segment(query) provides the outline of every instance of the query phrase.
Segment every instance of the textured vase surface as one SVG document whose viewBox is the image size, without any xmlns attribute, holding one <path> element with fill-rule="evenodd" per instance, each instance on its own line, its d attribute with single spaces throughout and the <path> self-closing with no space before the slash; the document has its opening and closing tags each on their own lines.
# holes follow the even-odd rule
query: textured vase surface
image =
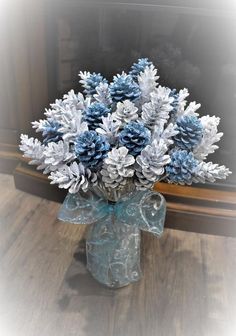
<svg viewBox="0 0 236 336">
<path fill-rule="evenodd" d="M 152 233 L 158 237 L 162 234 L 164 225 L 166 209 L 166 202 L 162 195 L 157 192 L 151 191 L 134 191 L 128 190 L 123 194 L 117 194 L 116 190 L 112 194 L 101 192 L 98 190 L 92 190 L 85 193 L 81 192 L 76 194 L 68 194 L 59 212 L 58 219 L 76 224 L 91 224 L 86 241 L 87 268 L 95 279 L 108 287 L 117 288 L 125 286 L 140 279 L 141 275 L 140 262 L 140 230 L 144 230 Z"/>
</svg>

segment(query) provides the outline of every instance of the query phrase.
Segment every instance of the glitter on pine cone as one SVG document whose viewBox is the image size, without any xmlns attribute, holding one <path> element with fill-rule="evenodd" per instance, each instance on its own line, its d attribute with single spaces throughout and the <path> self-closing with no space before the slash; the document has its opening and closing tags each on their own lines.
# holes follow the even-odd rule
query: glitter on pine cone
<svg viewBox="0 0 236 336">
<path fill-rule="evenodd" d="M 112 98 L 115 102 L 119 102 L 128 99 L 131 101 L 138 99 L 141 93 L 140 89 L 137 83 L 136 84 L 131 76 L 132 75 L 128 75 L 123 72 L 121 75 L 117 74 L 119 75 L 113 77 L 113 81 L 110 86 L 109 91 L 110 89 L 110 94 Z"/>
<path fill-rule="evenodd" d="M 137 156 L 147 144 L 149 144 L 151 138 L 151 134 L 149 130 L 141 123 L 133 121 L 130 121 L 124 128 L 120 133 L 119 136 L 119 141 L 121 145 L 125 146 L 129 150 L 129 154 L 132 154 L 133 156 Z"/>
<path fill-rule="evenodd" d="M 202 138 L 203 133 L 203 129 L 202 125 L 200 121 L 196 116 L 192 115 L 186 115 L 188 116 L 184 116 L 177 120 L 177 129 L 178 133 L 174 138 L 175 145 L 180 148 L 186 150 L 190 151 L 196 147 L 198 145 Z"/>
<path fill-rule="evenodd" d="M 107 154 L 110 148 L 110 145 L 104 136 L 100 135 L 96 132 L 92 130 L 90 131 L 86 131 L 79 135 L 75 142 L 75 151 L 76 155 L 80 162 L 82 162 L 85 167 L 88 168 L 97 170 L 100 165 L 101 165 L 103 161 L 107 156 Z"/>
<path fill-rule="evenodd" d="M 197 168 L 199 162 L 195 159 L 192 152 L 190 152 L 190 153 L 185 150 L 177 150 L 172 152 L 171 157 L 171 161 L 166 167 L 166 172 L 168 181 L 172 183 L 178 184 L 182 184 L 182 185 L 186 184 L 190 185 L 192 183 L 195 171 Z"/>
<path fill-rule="evenodd" d="M 102 122 L 102 117 L 107 117 L 107 116 L 110 111 L 104 104 L 95 102 L 96 103 L 91 104 L 85 111 L 84 120 L 88 123 L 89 129 L 94 130 L 99 127 Z"/>
</svg>

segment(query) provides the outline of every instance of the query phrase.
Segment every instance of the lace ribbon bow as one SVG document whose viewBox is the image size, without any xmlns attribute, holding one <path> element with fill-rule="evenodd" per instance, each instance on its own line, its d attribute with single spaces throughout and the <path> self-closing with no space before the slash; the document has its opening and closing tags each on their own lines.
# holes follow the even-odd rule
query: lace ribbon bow
<svg viewBox="0 0 236 336">
<path fill-rule="evenodd" d="M 85 193 L 81 192 L 73 194 L 68 193 L 60 209 L 58 217 L 60 220 L 76 224 L 93 224 L 107 216 L 115 216 L 117 223 L 124 223 L 135 226 L 142 230 L 148 231 L 158 236 L 162 234 L 165 220 L 166 204 L 164 197 L 156 191 L 141 191 L 137 192 L 127 199 L 119 201 L 115 203 L 111 203 L 91 191 Z"/>
</svg>

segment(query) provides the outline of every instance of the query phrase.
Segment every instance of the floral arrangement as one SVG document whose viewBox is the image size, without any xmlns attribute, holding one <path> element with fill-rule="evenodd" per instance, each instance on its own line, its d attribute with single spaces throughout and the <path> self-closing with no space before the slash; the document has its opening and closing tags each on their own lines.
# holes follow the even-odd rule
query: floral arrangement
<svg viewBox="0 0 236 336">
<path fill-rule="evenodd" d="M 124 72 L 113 77 L 113 81 L 109 83 L 100 73 L 80 72 L 80 82 L 84 89 L 83 93 L 76 93 L 72 90 L 65 94 L 63 99 L 57 100 L 45 112 L 46 118 L 32 123 L 34 129 L 42 134 L 42 141 L 22 134 L 20 149 L 24 152 L 24 156 L 30 159 L 30 164 L 34 164 L 46 174 L 48 174 L 52 184 L 58 184 L 59 188 L 68 189 L 70 193 L 76 193 L 80 190 L 86 191 L 96 185 L 103 189 L 122 189 L 129 183 L 139 190 L 152 188 L 155 183 L 161 180 L 170 183 L 190 185 L 194 182 L 213 182 L 217 179 L 225 179 L 230 173 L 228 168 L 206 161 L 208 155 L 214 152 L 218 148 L 216 144 L 224 134 L 217 130 L 220 118 L 208 115 L 200 117 L 197 111 L 201 106 L 194 101 L 187 104 L 188 90 L 184 88 L 178 92 L 158 84 L 157 68 L 146 58 L 142 58 L 132 66 L 128 74 Z"/>
</svg>

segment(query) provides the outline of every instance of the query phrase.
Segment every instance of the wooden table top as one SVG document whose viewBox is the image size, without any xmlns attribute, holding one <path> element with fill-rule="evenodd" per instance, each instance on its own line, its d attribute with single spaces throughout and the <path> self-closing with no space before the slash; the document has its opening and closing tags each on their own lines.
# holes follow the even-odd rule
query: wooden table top
<svg viewBox="0 0 236 336">
<path fill-rule="evenodd" d="M 213 236 L 166 229 L 162 237 L 158 239 L 147 233 L 142 235 L 142 267 L 144 275 L 141 281 L 118 290 L 107 289 L 96 282 L 86 270 L 85 249 L 84 242 L 86 226 L 61 223 L 56 218 L 59 204 L 52 202 L 15 190 L 12 177 L 7 175 L 0 175 L 1 194 L 0 199 L 0 336 L 7 336 L 152 336 L 236 336 L 236 238 Z"/>
</svg>

